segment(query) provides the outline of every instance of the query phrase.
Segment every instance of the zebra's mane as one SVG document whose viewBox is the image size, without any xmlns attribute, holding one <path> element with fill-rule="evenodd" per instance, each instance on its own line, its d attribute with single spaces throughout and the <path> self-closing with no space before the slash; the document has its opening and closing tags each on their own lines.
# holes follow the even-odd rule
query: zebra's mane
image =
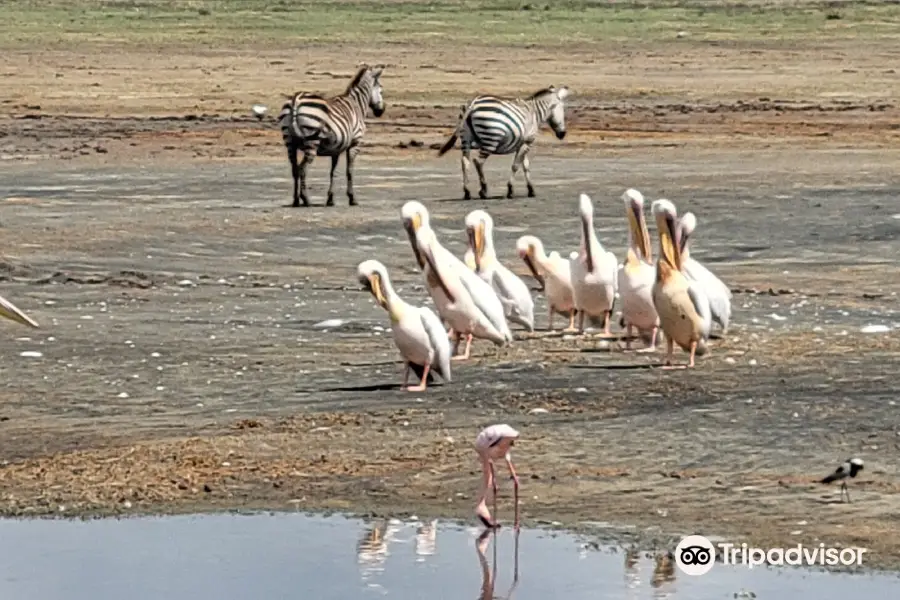
<svg viewBox="0 0 900 600">
<path fill-rule="evenodd" d="M 546 87 L 539 90 L 526 99 L 533 100 L 539 97 L 556 91 L 556 88 L 551 86 L 552 87 Z"/>
<path fill-rule="evenodd" d="M 363 65 L 357 72 L 354 77 L 348 85 L 345 91 L 345 94 L 348 93 L 359 85 L 370 68 L 368 65 Z"/>
</svg>

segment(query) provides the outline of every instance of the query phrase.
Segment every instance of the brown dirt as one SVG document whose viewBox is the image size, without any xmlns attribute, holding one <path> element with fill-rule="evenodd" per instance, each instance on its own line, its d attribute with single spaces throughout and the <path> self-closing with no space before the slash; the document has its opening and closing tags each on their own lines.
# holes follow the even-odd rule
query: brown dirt
<svg viewBox="0 0 900 600">
<path fill-rule="evenodd" d="M 4 294 L 34 315 L 44 326 L 34 333 L 9 325 L 0 355 L 0 436 L 6 461 L 0 471 L 0 510 L 6 514 L 96 514 L 266 507 L 469 517 L 477 476 L 470 443 L 481 426 L 506 420 L 524 431 L 515 455 L 523 480 L 525 521 L 628 523 L 666 532 L 701 531 L 771 545 L 819 540 L 868 547 L 871 566 L 898 567 L 896 379 L 890 374 L 900 352 L 897 334 L 861 334 L 864 323 L 897 323 L 898 229 L 895 174 L 900 163 L 896 74 L 890 73 L 888 49 L 857 44 L 755 48 L 674 43 L 656 47 L 595 48 L 562 57 L 540 48 L 484 52 L 481 48 L 389 46 L 388 115 L 372 122 L 367 151 L 359 161 L 360 208 L 286 210 L 290 183 L 277 128 L 248 117 L 250 103 L 261 100 L 277 113 L 286 72 L 298 86 L 336 92 L 366 49 L 310 47 L 298 67 L 280 65 L 287 48 L 154 54 L 151 49 L 30 50 L 6 55 L 7 115 L 0 118 Z M 575 245 L 570 202 L 585 188 L 599 201 L 598 230 L 618 254 L 625 239 L 617 196 L 628 185 L 692 208 L 701 219 L 696 252 L 735 289 L 735 325 L 693 372 L 661 372 L 657 358 L 608 350 L 591 340 L 528 336 L 500 353 L 476 343 L 473 363 L 455 366 L 454 383 L 419 395 L 400 392 L 395 350 L 381 332 L 386 316 L 356 289 L 355 265 L 373 255 L 385 262 L 403 294 L 419 301 L 424 295 L 396 218 L 402 200 L 425 199 L 453 251 L 461 251 L 461 221 L 467 210 L 487 205 L 499 224 L 501 254 L 524 275 L 510 248 L 526 228 L 561 250 Z M 432 149 L 452 128 L 459 102 L 478 88 L 515 94 L 561 80 L 577 90 L 565 144 L 542 139 L 533 162 L 540 198 L 457 203 L 460 183 L 456 158 L 435 159 Z M 853 504 L 836 504 L 837 491 L 811 483 L 851 454 L 866 458 L 867 470 L 852 486 Z M 507 159 L 491 159 L 489 172 L 495 192 L 506 177 Z M 312 194 L 321 199 L 326 169 L 321 160 L 313 170 Z M 329 331 L 314 325 L 337 315 L 350 322 Z M 38 348 L 41 359 L 19 356 Z"/>
</svg>

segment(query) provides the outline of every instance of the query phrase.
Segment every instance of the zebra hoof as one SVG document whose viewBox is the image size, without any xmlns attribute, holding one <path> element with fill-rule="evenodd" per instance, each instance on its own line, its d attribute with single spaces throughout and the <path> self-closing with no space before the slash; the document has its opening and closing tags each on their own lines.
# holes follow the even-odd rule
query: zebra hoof
<svg viewBox="0 0 900 600">
<path fill-rule="evenodd" d="M 468 189 L 464 189 L 464 198 L 465 200 L 469 200 L 471 199 L 471 195 Z"/>
<path fill-rule="evenodd" d="M 479 191 L 479 198 L 482 199 L 487 199 L 488 197 L 487 190 L 488 189 L 484 188 Z"/>
<path fill-rule="evenodd" d="M 528 197 L 535 197 L 536 195 L 534 188 L 532 186 L 528 186 L 528 188 L 527 193 Z"/>
<path fill-rule="evenodd" d="M 351 197 L 350 195 L 348 204 L 351 206 L 356 206 L 359 204 L 358 203 L 352 195 Z"/>
<path fill-rule="evenodd" d="M 334 206 L 334 202 L 333 195 L 329 195 L 326 202 L 326 206 Z"/>
<path fill-rule="evenodd" d="M 506 198 L 510 199 L 514 197 L 513 187 L 512 185 L 508 185 L 507 193 Z"/>
</svg>

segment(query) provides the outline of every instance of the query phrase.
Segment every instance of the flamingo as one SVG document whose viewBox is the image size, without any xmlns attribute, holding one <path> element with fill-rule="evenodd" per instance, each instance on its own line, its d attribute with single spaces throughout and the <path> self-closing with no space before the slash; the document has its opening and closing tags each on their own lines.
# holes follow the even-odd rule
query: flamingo
<svg viewBox="0 0 900 600">
<path fill-rule="evenodd" d="M 488 427 L 481 431 L 475 440 L 475 448 L 482 465 L 483 477 L 478 502 L 476 506 L 476 514 L 487 529 L 495 529 L 500 526 L 492 517 L 486 502 L 489 488 L 493 493 L 494 512 L 496 515 L 497 487 L 494 460 L 504 459 L 509 470 L 514 486 L 515 528 L 519 529 L 519 480 L 511 460 L 510 451 L 520 433 L 507 424 L 496 424 Z"/>
</svg>

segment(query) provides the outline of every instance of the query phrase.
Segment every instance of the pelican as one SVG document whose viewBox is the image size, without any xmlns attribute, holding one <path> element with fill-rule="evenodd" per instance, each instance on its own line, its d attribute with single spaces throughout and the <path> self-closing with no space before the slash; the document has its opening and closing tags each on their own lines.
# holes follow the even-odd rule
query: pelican
<svg viewBox="0 0 900 600">
<path fill-rule="evenodd" d="M 401 299 L 392 287 L 386 267 L 377 260 L 367 260 L 358 265 L 358 275 L 360 282 L 372 293 L 379 305 L 389 313 L 393 338 L 405 362 L 403 388 L 416 392 L 425 390 L 432 371 L 437 372 L 445 382 L 451 382 L 450 357 L 450 342 L 439 319 L 429 308 L 412 306 Z M 421 380 L 418 386 L 408 386 L 409 373 L 412 369 Z"/>
<path fill-rule="evenodd" d="M 593 206 L 590 198 L 585 194 L 580 195 L 580 212 L 582 227 L 582 242 L 578 259 L 572 262 L 571 271 L 575 305 L 579 315 L 579 331 L 584 332 L 584 319 L 586 315 L 593 317 L 603 317 L 603 336 L 608 337 L 610 333 L 610 317 L 615 304 L 616 284 L 618 263 L 613 253 L 605 250 L 599 242 L 593 229 Z"/>
<path fill-rule="evenodd" d="M 695 354 L 704 355 L 707 349 L 707 340 L 709 333 L 709 321 L 703 317 L 703 302 L 708 303 L 698 286 L 690 281 L 681 271 L 682 264 L 676 220 L 678 214 L 675 207 L 669 200 L 661 199 L 652 203 L 652 209 L 660 236 L 660 257 L 657 262 L 656 279 L 652 289 L 653 299 L 667 343 L 667 354 L 664 368 L 676 368 L 672 364 L 674 346 L 676 342 L 683 350 L 691 352 L 688 367 L 694 367 Z"/>
<path fill-rule="evenodd" d="M 38 323 L 17 307 L 11 302 L 0 296 L 0 316 L 26 326 L 34 328 L 38 328 L 39 327 Z"/>
<path fill-rule="evenodd" d="M 731 315 L 731 302 L 732 294 L 729 288 L 715 275 L 704 266 L 690 256 L 688 241 L 696 227 L 696 216 L 691 212 L 686 212 L 679 221 L 680 233 L 680 242 L 683 264 L 682 269 L 689 279 L 697 283 L 703 290 L 709 301 L 712 320 L 721 325 L 723 334 L 727 331 Z"/>
<path fill-rule="evenodd" d="M 468 360 L 473 337 L 491 340 L 500 347 L 513 339 L 505 317 L 502 303 L 490 286 L 469 269 L 457 258 L 439 243 L 433 230 L 427 224 L 427 216 L 423 219 L 424 206 L 415 202 L 408 202 L 401 211 L 405 227 L 416 248 L 416 256 L 423 261 L 426 283 L 439 315 L 451 326 L 456 335 L 454 355 L 464 334 L 467 339 L 464 355 L 452 357 L 456 360 Z"/>
<path fill-rule="evenodd" d="M 424 272 L 426 267 L 425 261 L 420 251 L 416 242 L 416 232 L 421 226 L 430 227 L 430 216 L 426 207 L 417 201 L 409 201 L 402 206 L 401 211 L 401 217 L 416 259 L 420 269 Z"/>
<path fill-rule="evenodd" d="M 562 258 L 558 252 L 554 251 L 546 255 L 541 240 L 535 236 L 527 235 L 519 238 L 517 242 L 517 252 L 545 292 L 548 306 L 548 331 L 553 331 L 553 316 L 556 312 L 569 317 L 569 325 L 565 332 L 572 332 L 576 331 L 574 324 L 576 311 L 574 302 L 570 264 L 570 260 Z"/>
<path fill-rule="evenodd" d="M 621 302 L 622 320 L 626 330 L 626 350 L 631 348 L 632 327 L 636 327 L 640 332 L 651 332 L 650 345 L 639 352 L 655 350 L 658 331 L 659 319 L 653 303 L 652 289 L 656 276 L 656 271 L 653 265 L 651 244 L 643 209 L 645 197 L 636 189 L 627 189 L 622 198 L 625 203 L 629 230 L 629 247 L 624 264 L 618 269 L 617 284 Z"/>
<path fill-rule="evenodd" d="M 498 261 L 492 237 L 493 223 L 492 217 L 485 210 L 476 210 L 469 213 L 465 220 L 469 244 L 465 257 L 466 266 L 474 265 L 474 272 L 493 288 L 504 307 L 505 315 L 509 321 L 522 325 L 530 332 L 534 332 L 534 303 L 528 286 L 517 276 Z"/>
</svg>

